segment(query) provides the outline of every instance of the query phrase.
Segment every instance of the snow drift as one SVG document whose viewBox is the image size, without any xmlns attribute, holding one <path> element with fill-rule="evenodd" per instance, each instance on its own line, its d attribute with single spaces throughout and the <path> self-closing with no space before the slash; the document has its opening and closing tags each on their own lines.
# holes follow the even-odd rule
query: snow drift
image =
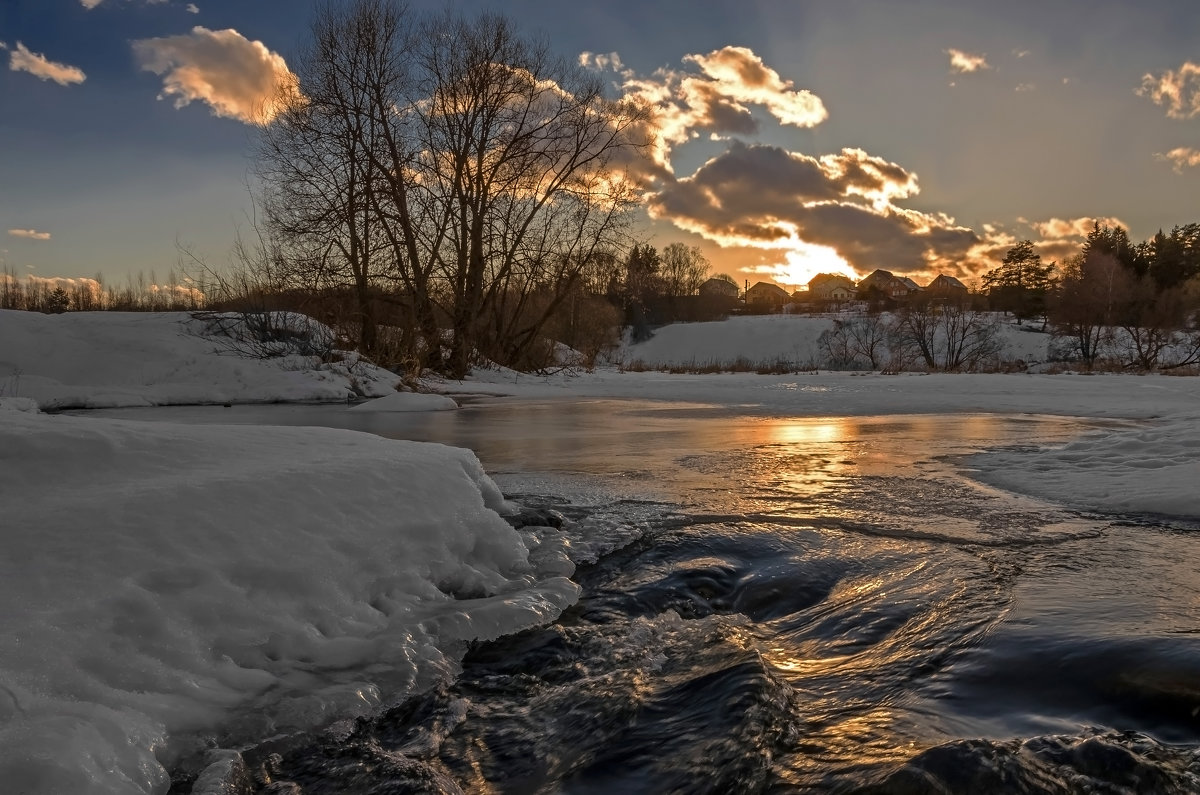
<svg viewBox="0 0 1200 795">
<path fill-rule="evenodd" d="M 463 641 L 500 635 L 551 620 L 578 596 L 563 546 L 511 528 L 498 513 L 507 506 L 471 452 L 439 445 L 391 441 L 355 432 L 310 428 L 203 427 L 45 415 L 31 411 L 28 401 L 0 400 L 0 499 L 4 550 L 0 569 L 0 778 L 8 792 L 165 793 L 168 768 L 211 747 L 324 725 L 453 675 Z"/>
<path fill-rule="evenodd" d="M 0 309 L 0 396 L 34 398 L 43 409 L 294 401 L 336 401 L 393 394 L 399 377 L 349 352 L 331 350 L 330 362 L 308 354 L 306 346 L 268 348 L 265 343 L 248 350 L 239 344 L 240 326 L 225 327 L 185 312 L 161 313 L 83 312 L 54 315 Z M 332 338 L 332 331 L 304 317 L 305 333 Z"/>
</svg>

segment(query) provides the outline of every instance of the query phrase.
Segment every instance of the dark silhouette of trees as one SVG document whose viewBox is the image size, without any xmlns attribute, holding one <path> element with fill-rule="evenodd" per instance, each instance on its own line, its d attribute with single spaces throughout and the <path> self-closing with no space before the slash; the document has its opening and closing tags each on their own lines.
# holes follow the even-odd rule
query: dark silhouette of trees
<svg viewBox="0 0 1200 795">
<path fill-rule="evenodd" d="M 988 294 L 990 304 L 993 308 L 1012 313 L 1019 321 L 1045 315 L 1048 297 L 1054 286 L 1055 263 L 1044 264 L 1031 240 L 1025 240 L 1010 248 L 1000 266 L 986 273 L 982 278 L 983 285 Z"/>
<path fill-rule="evenodd" d="M 398 306 L 416 357 L 457 377 L 465 376 L 476 350 L 501 363 L 520 365 L 570 298 L 596 254 L 619 247 L 636 196 L 624 168 L 647 142 L 636 137 L 646 110 L 633 104 L 605 99 L 600 80 L 516 31 L 504 17 L 484 14 L 470 19 L 450 12 L 419 19 L 396 0 L 354 0 L 320 6 L 308 46 L 297 63 L 295 85 L 282 87 L 282 109 L 263 133 L 258 160 L 266 227 L 265 261 L 286 287 L 348 289 L 354 296 L 359 345 L 369 354 L 376 342 L 377 304 L 385 296 Z"/>
<path fill-rule="evenodd" d="M 660 275 L 664 294 L 671 297 L 690 296 L 695 295 L 700 286 L 705 280 L 710 266 L 709 262 L 697 246 L 689 246 L 683 243 L 673 242 L 663 249 L 660 259 Z"/>
<path fill-rule="evenodd" d="M 625 262 L 624 300 L 626 325 L 630 326 L 633 342 L 643 341 L 650 337 L 651 314 L 662 291 L 661 260 L 657 250 L 648 244 L 635 244 L 630 250 Z"/>
</svg>

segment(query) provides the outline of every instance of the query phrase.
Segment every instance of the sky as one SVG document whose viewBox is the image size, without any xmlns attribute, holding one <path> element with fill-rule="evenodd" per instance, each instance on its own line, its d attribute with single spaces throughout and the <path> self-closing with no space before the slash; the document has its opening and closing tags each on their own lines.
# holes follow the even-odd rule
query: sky
<svg viewBox="0 0 1200 795">
<path fill-rule="evenodd" d="M 1200 9 L 1195 0 L 1012 2 L 929 0 L 669 0 L 663 1 L 458 0 L 449 5 L 464 12 L 501 10 L 524 31 L 544 37 L 556 52 L 602 74 L 612 95 L 650 102 L 659 142 L 637 229 L 640 238 L 660 248 L 674 241 L 701 247 L 715 271 L 795 289 L 819 271 L 864 275 L 879 267 L 922 281 L 942 272 L 969 280 L 996 264 L 1013 243 L 1032 238 L 1048 260 L 1072 254 L 1094 221 L 1124 226 L 1135 241 L 1200 218 Z M 234 238 L 251 225 L 253 112 L 304 43 L 312 0 L 4 0 L 0 5 L 0 267 L 20 276 L 81 279 L 101 273 L 108 284 L 123 284 L 133 273 L 161 283 L 172 269 L 181 275 L 193 257 L 218 267 L 229 261 Z M 415 11 L 442 9 L 441 1 L 410 0 Z"/>
</svg>

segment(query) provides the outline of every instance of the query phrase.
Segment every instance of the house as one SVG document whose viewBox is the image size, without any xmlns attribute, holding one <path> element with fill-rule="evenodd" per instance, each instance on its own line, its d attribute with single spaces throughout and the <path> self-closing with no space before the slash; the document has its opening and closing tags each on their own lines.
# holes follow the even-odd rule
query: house
<svg viewBox="0 0 1200 795">
<path fill-rule="evenodd" d="M 933 297 L 942 298 L 965 298 L 968 293 L 968 288 L 961 281 L 954 277 L 940 274 L 926 286 L 925 291 Z"/>
<path fill-rule="evenodd" d="M 736 283 L 724 279 L 714 278 L 710 278 L 699 286 L 698 291 L 700 296 L 705 298 L 726 299 L 734 301 L 739 297 L 739 289 Z"/>
<path fill-rule="evenodd" d="M 887 298 L 894 300 L 900 300 L 906 298 L 915 293 L 920 292 L 922 288 L 911 279 L 907 277 L 897 277 L 889 271 L 878 268 L 858 283 L 858 291 L 860 295 L 868 295 L 874 292 L 880 293 Z"/>
<path fill-rule="evenodd" d="M 745 296 L 746 304 L 762 308 L 769 307 L 778 309 L 790 300 L 788 293 L 776 284 L 764 282 L 758 282 L 747 290 Z"/>
<path fill-rule="evenodd" d="M 807 296 L 809 300 L 825 302 L 841 302 L 853 300 L 856 294 L 854 282 L 845 275 L 822 273 L 813 277 L 808 283 Z"/>
</svg>

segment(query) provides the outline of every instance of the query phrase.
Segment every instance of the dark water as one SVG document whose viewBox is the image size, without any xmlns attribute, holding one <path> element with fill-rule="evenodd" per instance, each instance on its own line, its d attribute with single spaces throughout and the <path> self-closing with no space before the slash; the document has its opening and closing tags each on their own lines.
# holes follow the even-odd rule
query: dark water
<svg viewBox="0 0 1200 795">
<path fill-rule="evenodd" d="M 339 725 L 319 736 L 275 738 L 245 753 L 251 771 L 243 791 L 309 794 L 439 792 L 522 793 L 752 792 L 959 793 L 1015 792 L 1200 793 L 1200 555 L 1194 530 L 1145 518 L 1090 515 L 988 488 L 972 478 L 968 453 L 997 445 L 1055 444 L 1088 428 L 1051 418 L 989 416 L 784 419 L 699 408 L 596 402 L 553 404 L 495 403 L 434 415 L 365 415 L 319 407 L 180 409 L 161 418 L 332 425 L 469 446 L 519 502 L 560 511 L 570 533 L 630 538 L 576 571 L 585 596 L 556 623 L 469 649 L 458 678 L 394 706 L 373 720 Z"/>
</svg>

